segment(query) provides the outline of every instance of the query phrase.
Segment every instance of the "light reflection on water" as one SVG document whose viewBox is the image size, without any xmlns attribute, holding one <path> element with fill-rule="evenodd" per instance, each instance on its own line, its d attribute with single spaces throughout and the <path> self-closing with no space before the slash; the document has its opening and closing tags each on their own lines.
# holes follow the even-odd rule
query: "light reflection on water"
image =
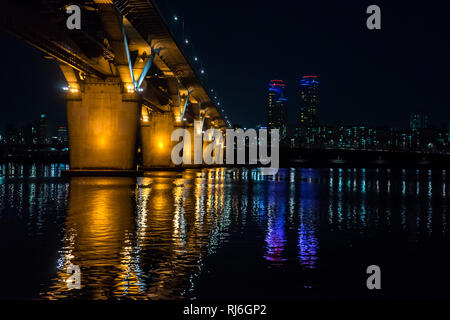
<svg viewBox="0 0 450 320">
<path fill-rule="evenodd" d="M 300 288 L 327 290 L 326 280 L 330 266 L 330 250 L 349 250 L 365 239 L 378 239 L 379 234 L 395 235 L 399 245 L 408 248 L 410 243 L 426 243 L 431 239 L 440 243 L 448 240 L 448 215 L 447 172 L 440 170 L 333 169 L 281 169 L 276 177 L 265 177 L 256 169 L 221 169 L 188 170 L 182 173 L 156 172 L 140 178 L 73 177 L 68 181 L 59 178 L 61 169 L 67 169 L 66 165 L 32 165 L 2 164 L 0 179 L 0 233 L 2 256 L 14 262 L 2 265 L 1 271 L 16 275 L 22 280 L 10 280 L 0 292 L 1 298 L 16 297 L 54 299 L 72 298 L 103 299 L 165 299 L 214 297 L 219 289 L 241 291 L 252 296 L 260 287 L 253 289 L 246 284 L 228 289 L 224 279 L 231 277 L 267 282 L 260 296 L 273 297 L 273 291 L 283 289 L 292 297 L 302 296 Z M 82 274 L 82 290 L 67 290 L 67 268 L 71 263 L 80 266 Z M 30 267 L 40 271 L 30 281 L 22 271 Z M 389 250 L 391 244 L 380 242 L 380 253 Z M 39 251 L 35 257 L 27 251 Z M 359 263 L 357 258 L 346 263 Z"/>
</svg>

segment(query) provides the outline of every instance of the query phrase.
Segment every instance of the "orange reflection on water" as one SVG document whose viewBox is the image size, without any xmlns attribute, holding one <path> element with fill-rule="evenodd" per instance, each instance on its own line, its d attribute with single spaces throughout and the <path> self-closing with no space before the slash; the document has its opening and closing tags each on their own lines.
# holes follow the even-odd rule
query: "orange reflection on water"
<svg viewBox="0 0 450 320">
<path fill-rule="evenodd" d="M 58 264 L 58 275 L 50 289 L 46 294 L 50 298 L 61 298 L 78 294 L 75 290 L 68 291 L 65 280 L 69 277 L 66 272 L 68 264 L 75 264 L 81 268 L 83 292 L 89 292 L 89 298 L 96 299 L 104 299 L 118 296 L 120 291 L 131 290 L 137 290 L 140 285 L 140 281 L 130 266 L 130 237 L 134 232 L 134 180 L 130 178 L 91 178 L 72 178 L 70 182 L 69 205 L 67 210 L 66 225 L 66 235 Z"/>
<path fill-rule="evenodd" d="M 92 299 L 126 298 L 139 299 L 171 299 L 183 297 L 192 285 L 192 280 L 200 271 L 203 257 L 211 240 L 211 226 L 216 226 L 215 219 L 222 213 L 218 205 L 223 202 L 223 192 L 219 190 L 206 190 L 207 179 L 195 171 L 187 171 L 182 174 L 176 173 L 153 174 L 152 176 L 140 178 L 72 178 L 70 182 L 70 190 L 63 244 L 59 254 L 56 276 L 42 295 L 43 298 L 58 299 L 73 297 Z M 79 265 L 81 272 L 81 282 L 82 290 L 68 290 L 66 282 L 69 275 L 65 272 L 70 264 Z M 200 219 L 205 214 L 206 203 L 214 216 L 208 219 Z"/>
</svg>

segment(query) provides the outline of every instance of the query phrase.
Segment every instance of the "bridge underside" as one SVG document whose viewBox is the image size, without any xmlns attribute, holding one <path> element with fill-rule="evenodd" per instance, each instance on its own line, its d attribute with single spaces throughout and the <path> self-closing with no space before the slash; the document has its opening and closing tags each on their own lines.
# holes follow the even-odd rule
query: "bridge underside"
<svg viewBox="0 0 450 320">
<path fill-rule="evenodd" d="M 194 121 L 202 121 L 204 130 L 215 128 L 224 131 L 228 125 L 203 86 L 200 79 L 183 54 L 153 3 L 148 0 L 137 0 L 117 1 L 110 0 L 76 1 L 48 0 L 41 1 L 34 7 L 30 7 L 28 1 L 8 1 L 0 14 L 0 23 L 3 28 L 32 45 L 57 62 L 67 81 L 66 93 L 71 169 L 87 170 L 110 169 L 117 170 L 134 170 L 139 165 L 143 167 L 172 167 L 171 151 L 174 144 L 171 140 L 171 133 L 178 128 L 193 130 Z M 67 15 L 66 7 L 75 4 L 81 7 L 82 30 L 69 30 L 66 26 Z"/>
</svg>

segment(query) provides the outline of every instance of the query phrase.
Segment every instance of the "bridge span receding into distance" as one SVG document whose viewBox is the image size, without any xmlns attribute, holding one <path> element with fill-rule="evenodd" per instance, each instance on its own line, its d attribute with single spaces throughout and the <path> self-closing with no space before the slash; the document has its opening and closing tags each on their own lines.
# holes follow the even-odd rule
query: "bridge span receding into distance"
<svg viewBox="0 0 450 320">
<path fill-rule="evenodd" d="M 138 168 L 175 168 L 171 160 L 172 145 L 171 134 L 177 128 L 188 129 L 193 137 L 194 121 L 202 121 L 204 130 L 215 128 L 224 132 L 229 125 L 204 86 L 199 76 L 182 51 L 155 4 L 150 0 L 100 0 L 84 1 L 44 0 L 35 2 L 16 0 L 4 2 L 0 17 L 0 27 L 28 43 L 42 52 L 46 58 L 55 60 L 67 80 L 66 99 L 70 154 L 70 166 L 72 170 L 134 170 Z M 80 29 L 69 30 L 66 25 L 68 15 L 65 8 L 70 5 L 78 5 L 81 9 L 82 24 Z"/>
</svg>

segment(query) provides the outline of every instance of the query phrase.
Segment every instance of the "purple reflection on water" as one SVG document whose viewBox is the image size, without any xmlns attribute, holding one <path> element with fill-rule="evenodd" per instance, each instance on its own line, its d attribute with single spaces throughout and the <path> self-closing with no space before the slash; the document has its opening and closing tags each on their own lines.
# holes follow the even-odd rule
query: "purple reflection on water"
<svg viewBox="0 0 450 320">
<path fill-rule="evenodd" d="M 318 218 L 317 201 L 317 192 L 318 184 L 313 182 L 314 174 L 312 174 L 317 171 L 306 171 L 302 173 L 302 178 L 307 178 L 302 180 L 300 188 L 301 195 L 300 196 L 300 206 L 299 215 L 300 221 L 298 231 L 298 256 L 300 265 L 307 269 L 313 269 L 316 267 L 318 258 L 318 239 L 316 233 L 316 219 Z"/>
<path fill-rule="evenodd" d="M 284 248 L 286 241 L 284 229 L 284 218 L 281 216 L 276 217 L 274 212 L 269 213 L 268 231 L 266 238 L 267 248 L 267 252 L 264 258 L 271 262 L 277 266 L 281 265 L 281 261 L 282 262 L 287 260 L 283 257 Z"/>
<path fill-rule="evenodd" d="M 298 233 L 299 237 L 299 257 L 300 263 L 303 267 L 307 268 L 312 269 L 316 267 L 317 259 L 318 243 L 316 235 L 314 230 L 309 228 L 308 224 L 301 224 Z"/>
<path fill-rule="evenodd" d="M 284 256 L 284 248 L 286 243 L 285 226 L 285 217 L 286 187 L 283 182 L 275 181 L 271 181 L 269 187 L 268 205 L 267 208 L 268 224 L 266 236 L 265 240 L 267 245 L 265 259 L 271 262 L 272 266 L 281 266 L 286 259 Z"/>
</svg>

